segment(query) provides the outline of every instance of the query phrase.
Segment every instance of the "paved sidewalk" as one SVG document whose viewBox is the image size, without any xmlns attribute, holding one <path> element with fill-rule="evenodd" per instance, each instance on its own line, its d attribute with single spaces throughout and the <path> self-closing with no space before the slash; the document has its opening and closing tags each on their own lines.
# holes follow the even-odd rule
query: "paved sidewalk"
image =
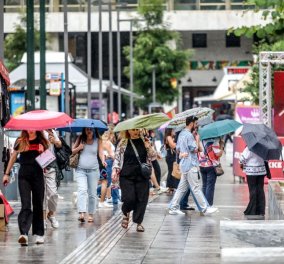
<svg viewBox="0 0 284 264">
<path fill-rule="evenodd" d="M 27 247 L 20 247 L 17 242 L 19 234 L 17 223 L 17 215 L 19 211 L 20 203 L 13 204 L 17 211 L 11 218 L 8 232 L 0 232 L 0 264 L 29 263 L 101 263 L 105 264 L 126 263 L 211 263 L 221 263 L 220 250 L 220 237 L 219 226 L 220 220 L 244 220 L 243 213 L 248 201 L 248 190 L 246 184 L 234 183 L 231 167 L 226 165 L 230 163 L 223 160 L 225 175 L 218 178 L 215 195 L 215 206 L 219 207 L 219 213 L 209 216 L 202 216 L 197 212 L 187 211 L 185 215 L 169 215 L 166 210 L 171 197 L 163 193 L 148 204 L 144 223 L 145 233 L 136 233 L 136 225 L 131 224 L 128 230 L 122 229 L 120 225 L 122 216 L 119 208 L 99 210 L 95 216 L 95 223 L 78 224 L 77 215 L 72 203 L 72 194 L 76 187 L 75 183 L 62 185 L 60 193 L 65 199 L 60 201 L 57 216 L 60 223 L 60 228 L 56 230 L 49 227 L 46 233 L 46 244 L 35 246 L 30 235 L 31 244 Z"/>
</svg>

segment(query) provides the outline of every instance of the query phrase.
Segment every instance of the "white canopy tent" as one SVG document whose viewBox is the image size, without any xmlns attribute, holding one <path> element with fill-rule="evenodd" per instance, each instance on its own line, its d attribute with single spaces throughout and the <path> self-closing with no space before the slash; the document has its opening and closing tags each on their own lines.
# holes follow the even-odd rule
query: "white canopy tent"
<svg viewBox="0 0 284 264">
<path fill-rule="evenodd" d="M 76 93 L 88 93 L 88 79 L 87 74 L 78 67 L 72 62 L 72 58 L 73 57 L 69 56 L 69 61 L 68 65 L 69 73 L 69 82 L 76 86 Z M 46 73 L 64 73 L 65 69 L 64 58 L 64 52 L 60 52 L 46 51 Z M 21 80 L 26 80 L 27 72 L 27 59 L 26 52 L 21 60 L 22 64 L 12 71 L 9 76 L 11 81 L 12 85 L 16 83 Z M 40 80 L 40 59 L 39 52 L 35 52 L 35 80 Z M 99 85 L 99 80 L 92 78 L 91 83 L 91 93 L 95 94 L 100 92 Z M 106 93 L 109 88 L 109 80 L 102 80 L 102 93 Z M 122 94 L 129 96 L 131 95 L 131 91 L 121 88 L 120 90 Z M 113 85 L 114 92 L 118 92 L 119 89 L 117 85 Z M 134 94 L 134 98 L 139 98 L 138 94 Z"/>
</svg>

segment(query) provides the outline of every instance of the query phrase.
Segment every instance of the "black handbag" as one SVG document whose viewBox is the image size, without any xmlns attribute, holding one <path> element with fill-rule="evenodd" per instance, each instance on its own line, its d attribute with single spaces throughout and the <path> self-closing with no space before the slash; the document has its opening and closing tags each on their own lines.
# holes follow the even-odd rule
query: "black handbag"
<svg viewBox="0 0 284 264">
<path fill-rule="evenodd" d="M 141 163 L 141 161 L 136 148 L 134 144 L 130 138 L 130 140 L 131 144 L 134 151 L 137 159 L 140 165 L 141 169 L 142 176 L 146 179 L 150 179 L 151 178 L 152 170 L 152 166 L 150 164 L 146 163 Z"/>
</svg>

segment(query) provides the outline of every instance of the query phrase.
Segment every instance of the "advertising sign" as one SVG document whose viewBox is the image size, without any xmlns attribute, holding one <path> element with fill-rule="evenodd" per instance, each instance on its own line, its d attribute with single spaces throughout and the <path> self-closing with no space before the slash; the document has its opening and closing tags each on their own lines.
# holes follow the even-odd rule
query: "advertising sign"
<svg viewBox="0 0 284 264">
<path fill-rule="evenodd" d="M 237 106 L 235 111 L 236 113 L 236 121 L 243 123 L 250 123 L 259 122 L 260 120 L 260 110 L 258 106 Z"/>
<path fill-rule="evenodd" d="M 25 93 L 23 92 L 12 92 L 14 93 L 10 93 L 10 97 L 11 111 L 11 115 L 14 117 L 19 115 L 25 112 Z"/>
</svg>

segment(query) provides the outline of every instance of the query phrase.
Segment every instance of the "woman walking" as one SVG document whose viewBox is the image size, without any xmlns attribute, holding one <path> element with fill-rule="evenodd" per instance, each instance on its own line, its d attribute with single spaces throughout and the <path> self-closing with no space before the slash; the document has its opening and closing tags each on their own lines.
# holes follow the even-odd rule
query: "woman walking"
<svg viewBox="0 0 284 264">
<path fill-rule="evenodd" d="M 18 216 L 18 222 L 20 233 L 21 234 L 18 241 L 21 245 L 26 246 L 28 245 L 28 233 L 32 224 L 32 234 L 36 236 L 35 242 L 38 244 L 44 244 L 44 226 L 43 211 L 44 189 L 44 182 L 43 169 L 38 164 L 35 159 L 41 153 L 47 149 L 49 145 L 42 132 L 40 131 L 29 131 L 23 130 L 20 137 L 16 141 L 14 148 L 14 152 L 12 154 L 3 179 L 3 183 L 6 184 L 10 181 L 9 175 L 19 153 L 19 158 L 20 168 L 18 178 L 18 184 L 21 201 L 21 210 Z M 33 211 L 30 209 L 33 208 Z"/>
<path fill-rule="evenodd" d="M 174 189 L 176 189 L 179 183 L 179 180 L 173 177 L 172 174 L 173 168 L 173 164 L 176 160 L 176 149 L 175 151 L 176 145 L 175 138 L 175 133 L 173 129 L 169 128 L 168 127 L 165 131 L 164 144 L 167 150 L 166 161 L 168 168 L 167 184 L 166 187 L 168 187 L 170 193 L 173 193 Z"/>
<path fill-rule="evenodd" d="M 102 142 L 97 132 L 91 128 L 84 128 L 81 134 L 77 139 L 72 150 L 72 154 L 80 153 L 78 166 L 75 171 L 75 175 L 77 182 L 78 192 L 78 196 L 77 205 L 79 216 L 78 220 L 82 223 L 86 222 L 85 215 L 88 210 L 88 222 L 93 222 L 94 220 L 93 216 L 95 212 L 96 208 L 96 204 L 97 196 L 96 194 L 99 177 L 99 165 L 97 156 L 97 152 L 99 152 L 99 156 L 102 162 L 103 166 L 107 167 L 106 166 L 105 158 L 103 154 Z"/>
<path fill-rule="evenodd" d="M 102 139 L 102 144 L 105 161 L 107 165 L 105 169 L 104 169 L 106 176 L 101 179 L 101 195 L 99 204 L 99 208 L 103 208 L 108 207 L 112 208 L 114 204 L 107 202 L 112 199 L 111 198 L 111 180 L 112 168 L 114 157 L 114 152 L 115 148 L 110 139 L 111 137 L 110 133 L 111 132 L 107 131 L 103 134 Z M 108 199 L 106 202 L 106 198 Z"/>
<path fill-rule="evenodd" d="M 264 178 L 267 174 L 264 161 L 262 158 L 252 152 L 246 147 L 242 153 L 240 159 L 240 163 L 242 168 L 246 174 L 247 177 L 247 181 L 249 189 L 249 203 L 244 213 L 246 215 L 256 215 L 265 216 L 265 201 L 264 182 Z"/>
<path fill-rule="evenodd" d="M 200 170 L 202 177 L 202 187 L 203 193 L 211 207 L 213 204 L 215 188 L 217 177 L 214 167 L 220 165 L 220 158 L 223 154 L 224 150 L 224 143 L 220 138 L 202 140 L 202 145 L 201 147 L 203 151 L 198 153 L 199 162 Z"/>
<path fill-rule="evenodd" d="M 140 137 L 139 129 L 131 129 L 122 133 L 120 142 L 117 147 L 115 154 L 115 158 L 112 173 L 112 178 L 114 182 L 120 181 L 120 186 L 122 194 L 122 211 L 124 215 L 122 222 L 122 228 L 128 228 L 129 218 L 130 212 L 133 211 L 133 222 L 137 224 L 136 232 L 144 232 L 144 228 L 142 224 L 149 196 L 149 177 L 143 177 L 140 164 L 136 156 L 135 152 L 138 153 L 141 163 L 146 163 L 151 164 L 151 160 L 156 159 L 156 153 L 152 148 L 150 142 Z"/>
</svg>

